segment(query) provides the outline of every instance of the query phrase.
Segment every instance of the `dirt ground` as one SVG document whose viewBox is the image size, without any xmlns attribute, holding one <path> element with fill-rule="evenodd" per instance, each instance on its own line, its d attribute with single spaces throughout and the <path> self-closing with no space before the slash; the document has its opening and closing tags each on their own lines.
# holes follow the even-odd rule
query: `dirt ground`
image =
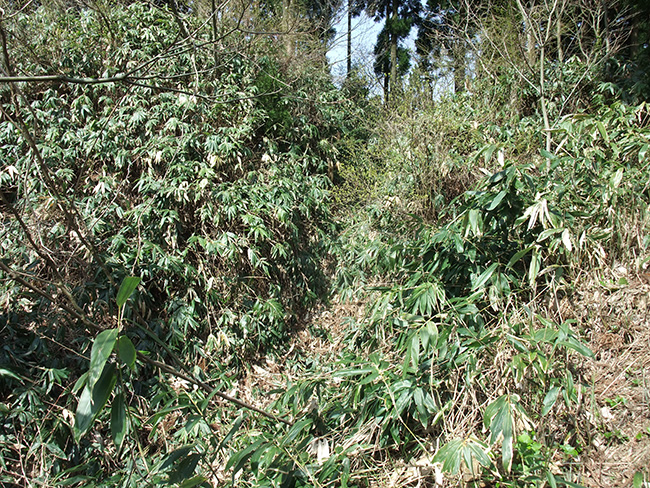
<svg viewBox="0 0 650 488">
<path fill-rule="evenodd" d="M 586 397 L 584 414 L 588 423 L 590 445 L 585 447 L 580 468 L 580 484 L 596 488 L 650 486 L 650 391 L 650 274 L 630 274 L 623 266 L 619 266 L 603 279 L 586 283 L 578 291 L 575 303 L 576 314 L 595 355 L 595 359 L 586 361 L 584 378 L 590 382 L 585 392 Z"/>
</svg>

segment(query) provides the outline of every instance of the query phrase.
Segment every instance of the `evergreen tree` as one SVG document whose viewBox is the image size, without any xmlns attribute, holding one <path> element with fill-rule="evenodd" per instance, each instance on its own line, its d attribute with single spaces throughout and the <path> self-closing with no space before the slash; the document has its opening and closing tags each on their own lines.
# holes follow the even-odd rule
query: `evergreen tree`
<svg viewBox="0 0 650 488">
<path fill-rule="evenodd" d="M 451 58 L 454 81 L 454 93 L 460 93 L 465 89 L 466 67 L 466 58 L 469 39 L 474 36 L 476 29 L 475 25 L 470 19 L 470 13 L 477 15 L 480 8 L 480 2 L 476 2 L 476 8 L 474 12 L 469 12 L 469 4 L 462 0 L 427 0 L 424 14 L 418 26 L 418 36 L 416 42 L 416 50 L 420 58 L 421 66 L 424 72 L 430 72 L 437 68 L 435 60 L 439 60 L 445 56 Z"/>
<path fill-rule="evenodd" d="M 408 69 L 410 61 L 408 51 L 400 46 L 400 42 L 408 37 L 413 26 L 418 23 L 421 6 L 420 2 L 416 0 L 381 0 L 367 7 L 368 13 L 374 17 L 376 21 L 384 20 L 384 27 L 379 35 L 375 50 L 375 71 L 379 76 L 383 76 L 386 101 L 397 85 L 398 77 L 404 74 Z"/>
</svg>

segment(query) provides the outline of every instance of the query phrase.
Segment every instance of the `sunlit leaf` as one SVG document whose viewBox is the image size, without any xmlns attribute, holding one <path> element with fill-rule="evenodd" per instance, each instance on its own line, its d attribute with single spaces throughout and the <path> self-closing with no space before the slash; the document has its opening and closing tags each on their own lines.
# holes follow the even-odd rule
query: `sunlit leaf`
<svg viewBox="0 0 650 488">
<path fill-rule="evenodd" d="M 543 406 L 541 414 L 543 416 L 547 414 L 552 408 L 556 401 L 561 388 L 558 386 L 553 386 L 547 393 L 543 401 Z"/>
<path fill-rule="evenodd" d="M 104 370 L 104 367 L 114 348 L 117 339 L 118 329 L 109 329 L 101 332 L 94 340 L 91 352 L 90 366 L 88 374 L 87 385 L 92 391 L 95 384 Z"/>
<path fill-rule="evenodd" d="M 478 290 L 484 286 L 486 282 L 490 279 L 492 275 L 497 268 L 500 263 L 494 263 L 488 267 L 475 281 L 472 288 L 472 291 Z"/>
<path fill-rule="evenodd" d="M 124 278 L 121 284 L 117 294 L 116 300 L 117 306 L 121 308 L 126 302 L 131 295 L 135 290 L 141 281 L 141 277 L 130 276 Z"/>
</svg>

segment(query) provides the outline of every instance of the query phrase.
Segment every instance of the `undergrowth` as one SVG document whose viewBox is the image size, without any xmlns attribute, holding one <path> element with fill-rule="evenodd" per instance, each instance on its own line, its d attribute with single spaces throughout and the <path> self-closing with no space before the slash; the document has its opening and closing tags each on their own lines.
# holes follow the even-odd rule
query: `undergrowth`
<svg viewBox="0 0 650 488">
<path fill-rule="evenodd" d="M 287 460 L 292 469 L 275 475 L 278 484 L 291 480 L 298 486 L 322 486 L 340 482 L 344 487 L 394 484 L 395 459 L 404 459 L 433 483 L 439 470 L 473 484 L 491 483 L 497 486 L 579 485 L 581 479 L 575 463 L 591 448 L 592 435 L 583 408 L 590 386 L 581 369 L 582 358 L 593 358 L 568 307 L 576 281 L 582 273 L 623 262 L 642 270 L 648 259 L 647 130 L 643 121 L 645 105 L 634 107 L 617 103 L 565 118 L 556 134 L 559 150 L 553 155 L 543 149 L 513 156 L 522 141 L 506 139 L 498 144 L 477 140 L 466 162 L 483 168 L 480 180 L 442 208 L 433 224 L 423 213 L 422 207 L 408 208 L 420 188 L 416 179 L 403 182 L 411 173 L 407 154 L 403 174 L 386 167 L 386 160 L 398 159 L 389 153 L 375 173 L 367 172 L 368 159 L 360 158 L 363 175 L 372 175 L 374 194 L 371 204 L 347 217 L 348 226 L 341 235 L 334 289 L 342 297 L 368 300 L 366 318 L 352 322 L 340 343 L 348 345 L 340 352 L 304 364 L 300 380 L 284 392 L 276 404 L 283 410 L 290 404 L 297 418 L 308 413 L 279 443 L 255 428 L 249 434 L 256 448 L 234 454 L 237 464 L 250 454 L 249 483 L 254 486 L 276 473 L 278 458 Z M 286 440 L 295 434 L 294 454 L 312 446 L 302 455 L 283 456 Z M 316 460 L 326 445 L 327 456 Z M 359 190 L 367 198 L 367 184 Z M 385 146 L 395 148 L 388 137 Z"/>
<path fill-rule="evenodd" d="M 337 89 L 303 39 L 294 45 L 306 55 L 293 57 L 271 36 L 253 34 L 241 26 L 254 14 L 246 8 L 217 27 L 191 12 L 177 12 L 141 1 L 110 9 L 28 6 L 0 23 L 2 36 L 12 54 L 3 71 L 69 77 L 0 85 L 1 216 L 0 312 L 0 482 L 8 486 L 317 486 L 405 486 L 410 483 L 506 486 L 580 486 L 579 457 L 592 446 L 583 406 L 589 387 L 580 362 L 592 356 L 570 305 L 580 276 L 622 263 L 638 272 L 648 266 L 650 185 L 648 109 L 645 103 L 625 104 L 617 86 L 574 60 L 563 67 L 549 66 L 552 83 L 572 73 L 584 82 L 570 103 L 558 104 L 566 86 L 549 91 L 551 145 L 535 108 L 527 106 L 519 83 L 475 79 L 475 91 L 428 102 L 414 80 L 400 102 L 386 107 L 358 87 Z M 349 319 L 326 354 L 297 351 L 297 335 L 315 305 L 333 299 L 365 302 L 365 316 Z M 273 22 L 273 9 L 255 13 L 264 27 Z M 275 363 L 273 375 L 261 366 Z"/>
</svg>

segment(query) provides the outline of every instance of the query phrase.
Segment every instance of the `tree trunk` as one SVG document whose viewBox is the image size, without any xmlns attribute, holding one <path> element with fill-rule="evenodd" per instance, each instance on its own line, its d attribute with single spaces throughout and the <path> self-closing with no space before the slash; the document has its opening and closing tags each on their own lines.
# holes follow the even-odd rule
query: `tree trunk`
<svg viewBox="0 0 650 488">
<path fill-rule="evenodd" d="M 546 151 L 551 152 L 552 137 L 547 105 L 545 86 L 545 73 L 544 69 L 545 61 L 545 49 L 543 43 L 540 48 L 539 71 L 539 81 L 540 105 L 543 118 L 544 130 L 546 138 Z"/>
<path fill-rule="evenodd" d="M 392 94 L 394 93 L 397 82 L 397 37 L 394 25 L 397 19 L 398 0 L 392 0 L 392 9 L 390 27 L 390 72 L 389 95 L 392 99 Z M 388 10 L 391 7 L 387 7 Z"/>
<path fill-rule="evenodd" d="M 466 54 L 466 48 L 462 39 L 454 41 L 453 57 L 454 56 L 453 66 L 454 78 L 454 93 L 459 94 L 465 90 L 466 64 L 465 58 Z"/>
<path fill-rule="evenodd" d="M 282 21 L 283 31 L 285 38 L 285 50 L 288 57 L 293 56 L 294 50 L 294 45 L 291 33 L 293 26 L 292 4 L 292 0 L 283 0 L 283 6 Z"/>
<path fill-rule="evenodd" d="M 527 39 L 526 43 L 527 51 L 527 60 L 529 65 L 532 70 L 536 64 L 535 45 L 535 41 L 531 25 L 526 25 L 526 35 Z M 527 22 L 530 23 L 530 22 L 527 18 Z"/>
<path fill-rule="evenodd" d="M 213 55 L 214 59 L 215 67 L 219 64 L 218 61 L 217 40 L 218 36 L 217 21 L 217 12 L 215 0 L 211 0 L 211 21 L 212 29 Z"/>
<path fill-rule="evenodd" d="M 562 36 L 562 13 L 560 10 L 556 23 L 556 39 L 557 59 L 560 64 L 564 61 L 563 57 Z"/>
<path fill-rule="evenodd" d="M 351 59 L 352 53 L 352 10 L 351 1 L 353 0 L 348 0 L 348 13 L 347 18 L 348 23 L 347 42 L 347 77 L 349 78 L 351 74 L 352 68 L 352 63 Z"/>
<path fill-rule="evenodd" d="M 384 84 L 383 88 L 384 92 L 384 103 L 387 104 L 389 99 L 389 77 L 387 74 L 384 78 Z"/>
</svg>

